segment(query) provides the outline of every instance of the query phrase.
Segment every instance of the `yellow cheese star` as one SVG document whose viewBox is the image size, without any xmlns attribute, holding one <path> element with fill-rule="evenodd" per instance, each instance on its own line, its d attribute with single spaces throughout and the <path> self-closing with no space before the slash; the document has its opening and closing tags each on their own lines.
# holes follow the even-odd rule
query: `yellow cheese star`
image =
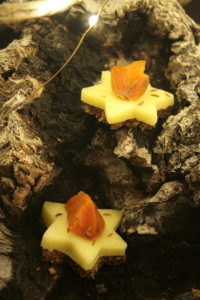
<svg viewBox="0 0 200 300">
<path fill-rule="evenodd" d="M 111 73 L 108 71 L 102 71 L 101 83 L 97 84 L 93 86 L 82 89 L 81 94 L 81 98 L 82 102 L 101 109 L 105 111 L 105 115 L 106 119 L 109 124 L 113 124 L 121 122 L 132 119 L 135 119 L 142 122 L 150 125 L 155 126 L 157 122 L 157 111 L 168 107 L 174 105 L 174 96 L 170 93 L 163 90 L 154 88 L 149 84 L 145 92 L 139 99 L 132 101 L 121 99 L 115 95 L 112 89 L 111 84 Z"/>
<path fill-rule="evenodd" d="M 67 213 L 64 207 L 64 204 L 59 203 L 45 202 L 42 211 L 42 218 L 45 224 L 48 228 L 44 234 L 41 243 L 42 248 L 51 251 L 56 250 L 67 255 L 80 266 L 83 270 L 91 270 L 99 258 L 103 256 L 124 256 L 127 245 L 126 243 L 115 231 L 119 225 L 122 217 L 122 212 L 117 210 L 105 209 L 99 209 L 100 214 L 103 216 L 105 223 L 105 227 L 102 235 L 95 240 L 94 241 L 86 239 L 78 235 L 68 231 Z"/>
</svg>

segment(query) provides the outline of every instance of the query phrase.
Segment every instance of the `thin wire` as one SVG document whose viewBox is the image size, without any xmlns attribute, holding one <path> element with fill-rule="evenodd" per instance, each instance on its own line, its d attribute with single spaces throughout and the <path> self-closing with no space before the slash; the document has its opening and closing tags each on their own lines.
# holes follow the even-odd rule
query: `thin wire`
<svg viewBox="0 0 200 300">
<path fill-rule="evenodd" d="M 72 59 L 79 49 L 86 36 L 95 24 L 90 26 L 89 26 L 83 34 L 77 45 L 74 50 L 70 56 L 67 60 L 57 72 L 45 82 L 39 87 L 36 90 L 33 96 L 42 88 L 43 88 L 59 74 L 68 64 Z M 108 2 L 110 0 L 106 0 L 101 6 L 97 15 L 99 17 L 103 9 Z"/>
<path fill-rule="evenodd" d="M 83 34 L 77 45 L 72 53 L 65 63 L 59 68 L 57 72 L 46 81 L 43 83 L 37 88 L 28 96 L 21 102 L 16 105 L 16 106 L 4 113 L 4 117 L 6 116 L 12 111 L 17 109 L 21 106 L 30 102 L 33 100 L 34 96 L 36 96 L 38 92 L 42 89 L 43 92 L 43 88 L 57 76 L 68 64 L 72 59 L 79 49 L 84 40 L 86 36 L 95 24 L 90 26 L 89 26 Z M 105 0 L 107 1 L 104 1 L 99 10 L 97 15 L 99 17 L 103 9 L 108 2 L 110 0 Z"/>
</svg>

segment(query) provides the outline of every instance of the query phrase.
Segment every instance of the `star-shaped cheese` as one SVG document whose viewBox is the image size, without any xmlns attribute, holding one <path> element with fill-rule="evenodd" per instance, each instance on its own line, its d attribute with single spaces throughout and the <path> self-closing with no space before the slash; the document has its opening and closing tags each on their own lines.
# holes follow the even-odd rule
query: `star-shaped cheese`
<svg viewBox="0 0 200 300">
<path fill-rule="evenodd" d="M 42 211 L 42 218 L 45 224 L 48 228 L 44 234 L 41 243 L 42 248 L 51 251 L 56 250 L 67 255 L 80 266 L 85 270 L 91 270 L 98 259 L 103 256 L 124 256 L 127 245 L 126 243 L 115 231 L 119 225 L 122 217 L 122 212 L 117 210 L 105 209 L 99 209 L 100 214 L 102 215 L 105 221 L 105 227 L 102 235 L 95 240 L 88 240 L 78 235 L 68 231 L 67 213 L 64 207 L 64 204 L 59 203 L 45 202 Z"/>
<path fill-rule="evenodd" d="M 111 85 L 111 73 L 108 71 L 103 71 L 101 78 L 101 83 L 82 89 L 81 94 L 81 98 L 82 102 L 101 109 L 105 111 L 105 115 L 106 119 L 109 124 L 113 124 L 121 122 L 132 119 L 135 119 L 142 122 L 150 125 L 155 126 L 157 122 L 157 110 L 165 109 L 174 104 L 174 97 L 172 94 L 160 89 L 154 88 L 149 84 L 145 92 L 139 99 L 135 100 L 128 100 L 122 99 L 116 96 L 113 91 Z"/>
</svg>

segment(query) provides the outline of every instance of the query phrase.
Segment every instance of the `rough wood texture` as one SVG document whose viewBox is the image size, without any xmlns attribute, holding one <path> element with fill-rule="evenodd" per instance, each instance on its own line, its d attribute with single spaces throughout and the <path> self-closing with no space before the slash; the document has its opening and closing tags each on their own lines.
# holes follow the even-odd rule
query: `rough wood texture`
<svg viewBox="0 0 200 300">
<path fill-rule="evenodd" d="M 199 140 L 198 123 L 200 71 L 198 62 L 200 58 L 199 43 L 199 26 L 186 16 L 183 10 L 176 1 L 169 1 L 166 5 L 166 1 L 140 1 L 132 2 L 126 1 L 121 7 L 118 1 L 113 8 L 113 14 L 117 11 L 118 18 L 112 18 L 112 8 L 108 9 L 103 15 L 103 21 L 122 29 L 121 36 L 115 29 L 112 38 L 117 51 L 119 59 L 132 57 L 136 60 L 140 57 L 147 58 L 148 67 L 152 73 L 151 80 L 154 85 L 167 86 L 166 78 L 169 80 L 170 87 L 177 97 L 177 101 L 173 114 L 163 123 L 158 124 L 157 128 L 149 132 L 142 132 L 139 128 L 132 131 L 124 129 L 116 131 L 117 146 L 113 151 L 113 147 L 104 142 L 109 139 L 110 132 L 99 133 L 97 137 L 98 145 L 95 145 L 95 137 L 87 156 L 84 151 L 85 163 L 100 171 L 102 182 L 106 180 L 109 185 L 109 190 L 104 184 L 107 195 L 106 199 L 109 199 L 110 203 L 116 207 L 125 207 L 125 215 L 122 230 L 130 232 L 134 232 L 139 225 L 156 232 L 164 228 L 165 232 L 169 230 L 167 218 L 171 219 L 172 212 L 171 201 L 175 201 L 178 214 L 178 206 L 187 208 L 189 202 L 191 206 L 198 205 L 198 156 Z M 139 23 L 143 24 L 140 35 L 135 32 L 137 40 L 134 39 L 134 32 L 128 31 L 128 27 L 137 28 Z M 154 202 L 152 213 L 146 215 L 146 204 Z M 165 204 L 162 209 L 162 213 L 157 209 L 163 201 Z M 189 185 L 191 191 L 187 194 L 183 189 Z M 123 18 L 130 20 L 127 26 L 122 22 Z M 159 219 L 154 209 L 164 216 Z M 141 213 L 137 213 L 138 204 L 138 196 L 140 200 L 139 208 Z M 107 146 L 112 155 L 105 154 Z M 127 11 L 131 11 L 132 17 L 131 22 Z M 100 146 L 103 154 L 97 155 Z M 124 49 L 121 41 L 125 42 L 126 48 Z M 119 160 L 116 155 L 120 158 L 125 158 L 126 161 Z M 109 169 L 109 165 L 116 166 L 115 171 L 113 167 Z M 151 46 L 152 38 L 155 44 Z M 151 211 L 151 204 L 147 209 Z M 178 194 L 173 192 L 178 189 Z M 108 40 L 110 34 L 108 30 Z M 123 169 L 121 164 L 125 165 Z"/>
<path fill-rule="evenodd" d="M 48 269 L 50 265 L 40 262 L 41 252 L 39 246 L 41 236 L 39 222 L 41 206 L 45 200 L 64 202 L 69 197 L 80 190 L 90 193 L 99 205 L 125 209 L 121 230 L 130 243 L 126 266 L 106 271 L 99 280 L 105 281 L 112 275 L 125 294 L 127 289 L 126 282 L 142 273 L 152 275 L 157 270 L 158 275 L 165 278 L 151 255 L 149 259 L 146 253 L 150 249 L 158 252 L 158 257 L 162 257 L 162 249 L 168 249 L 170 253 L 174 241 L 159 240 L 161 236 L 192 232 L 195 237 L 199 214 L 200 198 L 199 194 L 200 170 L 199 102 L 200 86 L 200 27 L 188 17 L 177 1 L 152 0 L 120 1 L 111 0 L 105 8 L 96 27 L 92 30 L 77 54 L 65 70 L 31 101 L 25 101 L 27 95 L 42 82 L 48 79 L 65 61 L 71 53 L 87 25 L 87 10 L 95 12 L 97 7 L 92 0 L 85 4 L 73 6 L 69 11 L 53 17 L 10 26 L 21 37 L 11 42 L 5 49 L 0 49 L 0 103 L 1 107 L 0 138 L 0 192 L 1 198 L 0 227 L 0 286 L 3 299 L 12 299 L 14 294 L 17 299 L 38 299 L 47 297 L 63 271 L 62 267 L 56 270 L 55 277 Z M 80 89 L 98 80 L 102 70 L 121 62 L 125 63 L 138 59 L 146 59 L 148 73 L 154 86 L 172 91 L 176 96 L 176 102 L 172 114 L 159 120 L 155 129 L 147 130 L 137 126 L 133 129 L 122 128 L 114 131 L 85 113 L 80 104 Z M 70 290 L 71 281 L 67 283 L 73 299 L 77 285 L 81 284 L 80 280 L 68 270 L 64 273 L 75 281 Z M 141 299 L 158 299 L 165 288 L 160 287 L 150 296 L 146 291 Z M 124 299 L 117 288 L 107 294 L 107 298 Z M 144 287 L 149 285 L 151 290 L 153 279 L 148 282 L 141 276 Z M 178 281 L 174 294 L 183 292 Z M 198 253 L 199 245 L 194 238 L 194 253 Z M 87 283 L 87 289 L 95 289 L 95 283 Z M 138 278 L 136 287 L 139 296 L 141 283 Z M 199 255 L 194 255 L 190 262 L 194 264 Z M 187 227 L 186 220 L 195 220 Z M 98 296 L 98 291 L 92 294 L 93 299 Z M 174 260 L 167 254 L 169 263 Z M 175 257 L 179 262 L 179 256 L 177 251 Z M 120 283 L 120 277 L 125 280 Z M 189 282 L 187 288 L 192 288 Z M 30 296 L 30 286 L 33 292 Z"/>
</svg>

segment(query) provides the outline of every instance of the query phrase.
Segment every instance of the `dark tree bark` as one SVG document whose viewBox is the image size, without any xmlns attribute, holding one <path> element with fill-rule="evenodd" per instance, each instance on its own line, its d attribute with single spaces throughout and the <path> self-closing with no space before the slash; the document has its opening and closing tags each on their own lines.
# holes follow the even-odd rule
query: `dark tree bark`
<svg viewBox="0 0 200 300">
<path fill-rule="evenodd" d="M 126 282 L 141 273 L 162 275 L 150 253 L 149 258 L 143 249 L 157 251 L 158 257 L 162 257 L 161 248 L 165 250 L 170 263 L 172 259 L 169 254 L 172 248 L 180 244 L 180 239 L 194 235 L 194 256 L 188 264 L 195 264 L 200 243 L 196 238 L 198 234 L 200 197 L 200 134 L 199 100 L 200 88 L 200 26 L 188 17 L 178 2 L 174 0 L 167 1 L 159 0 L 115 1 L 110 0 L 103 10 L 99 22 L 92 30 L 67 68 L 33 98 L 26 97 L 57 71 L 73 51 L 81 35 L 87 27 L 88 12 L 94 13 L 97 5 L 91 0 L 75 5 L 62 14 L 46 18 L 19 23 L 7 24 L 13 31 L 17 38 L 0 51 L 0 178 L 1 209 L 0 214 L 0 287 L 3 299 L 12 299 L 14 294 L 17 299 L 49 299 L 52 287 L 63 287 L 62 279 L 58 284 L 58 280 L 63 273 L 72 279 L 72 283 L 67 280 L 66 287 L 69 291 L 69 299 L 77 296 L 76 285 L 83 285 L 82 281 L 69 270 L 61 266 L 53 266 L 55 273 L 49 265 L 41 261 L 40 241 L 42 233 L 40 226 L 40 211 L 44 201 L 64 202 L 71 196 L 81 190 L 91 194 L 99 206 L 124 209 L 124 216 L 120 230 L 129 243 L 128 264 L 111 270 L 105 270 L 94 283 L 86 283 L 86 288 L 81 288 L 82 295 L 92 287 L 91 298 L 103 293 L 98 284 L 105 281 L 112 275 L 117 285 L 111 285 L 114 293 L 108 291 L 107 298 L 124 299 L 117 288 L 124 276 L 122 291 L 127 291 Z M 146 59 L 148 72 L 153 86 L 174 92 L 176 99 L 173 111 L 161 117 L 155 128 L 147 129 L 139 124 L 133 128 L 124 127 L 114 130 L 84 112 L 80 100 L 80 89 L 99 80 L 101 71 L 121 62 L 129 62 L 138 59 Z M 148 290 L 141 295 L 138 287 L 141 283 L 138 279 L 134 293 L 138 299 L 158 299 L 167 288 L 160 286 L 149 295 Z M 171 294 L 182 293 L 181 282 L 177 282 L 177 287 Z M 150 283 L 140 276 L 143 285 L 152 287 L 153 277 Z M 166 237 L 176 236 L 175 241 L 166 242 Z M 193 282 L 189 281 L 185 288 L 191 289 Z M 68 294 L 60 293 L 60 299 Z M 177 262 L 180 255 L 175 251 Z M 137 262 L 133 261 L 140 254 Z M 199 274 L 198 267 L 195 274 Z"/>
</svg>

